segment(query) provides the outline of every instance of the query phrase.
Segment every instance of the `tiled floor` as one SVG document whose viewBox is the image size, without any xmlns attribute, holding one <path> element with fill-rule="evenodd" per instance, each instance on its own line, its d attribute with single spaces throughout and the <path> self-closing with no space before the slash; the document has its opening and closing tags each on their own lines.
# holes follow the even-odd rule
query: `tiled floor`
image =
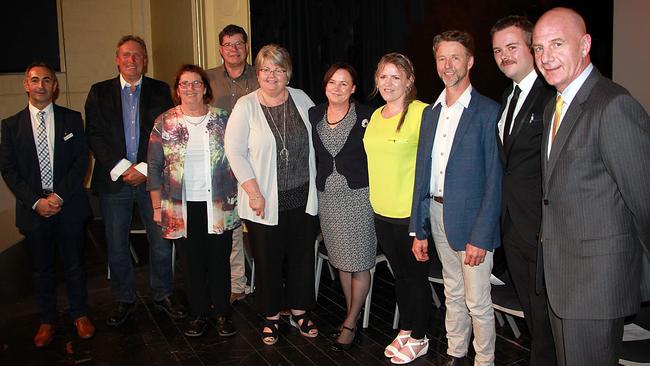
<svg viewBox="0 0 650 366">
<path fill-rule="evenodd" d="M 97 328 L 96 336 L 90 340 L 79 340 L 64 308 L 66 301 L 65 286 L 59 285 L 59 309 L 58 332 L 53 343 L 44 349 L 35 349 L 31 340 L 39 324 L 30 275 L 30 259 L 24 244 L 19 244 L 0 254 L 0 365 L 139 365 L 374 365 L 391 364 L 383 356 L 383 349 L 395 335 L 391 327 L 395 305 L 392 279 L 384 264 L 380 264 L 375 280 L 370 327 L 360 332 L 358 345 L 347 352 L 334 352 L 329 349 L 331 341 L 326 335 L 340 323 L 344 314 L 344 300 L 337 281 L 332 281 L 327 270 L 323 270 L 318 306 L 312 313 L 313 320 L 320 326 L 321 335 L 314 339 L 303 338 L 285 319 L 280 328 L 281 338 L 275 346 L 265 346 L 260 339 L 261 319 L 251 305 L 254 294 L 234 305 L 233 319 L 239 333 L 233 338 L 221 338 L 210 328 L 202 338 L 188 339 L 181 334 L 183 323 L 170 320 L 166 315 L 154 309 L 148 293 L 148 270 L 146 262 L 146 243 L 142 236 L 133 237 L 134 245 L 142 260 L 136 267 L 139 292 L 138 306 L 134 316 L 119 329 L 108 327 L 104 322 L 111 305 L 109 283 L 106 279 L 106 258 L 101 222 L 92 222 L 89 227 L 89 238 L 86 250 L 86 262 L 91 316 Z M 529 342 L 524 323 L 517 320 L 523 336 L 515 340 L 510 328 L 497 328 L 496 365 L 528 365 L 528 348 Z M 446 352 L 443 309 L 436 309 L 432 302 L 432 320 L 429 334 L 431 341 L 428 355 L 416 361 L 413 365 L 440 365 Z M 181 272 L 177 276 L 178 296 L 184 299 Z M 435 286 L 438 295 L 442 298 L 442 287 Z"/>
</svg>

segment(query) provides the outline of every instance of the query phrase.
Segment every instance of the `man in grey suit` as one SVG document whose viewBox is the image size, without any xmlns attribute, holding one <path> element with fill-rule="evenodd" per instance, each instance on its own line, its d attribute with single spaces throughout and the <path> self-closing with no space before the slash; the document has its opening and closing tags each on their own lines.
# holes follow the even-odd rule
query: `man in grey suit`
<svg viewBox="0 0 650 366">
<path fill-rule="evenodd" d="M 580 15 L 567 8 L 555 8 L 544 14 L 535 25 L 532 45 L 537 66 L 544 77 L 558 92 L 556 101 L 549 103 L 544 114 L 545 126 L 542 143 L 543 189 L 542 218 L 542 240 L 544 271 L 550 308 L 549 312 L 559 365 L 617 365 L 620 352 L 624 317 L 636 313 L 640 304 L 641 260 L 650 241 L 650 118 L 644 109 L 623 87 L 603 77 L 590 61 L 591 38 Z"/>
</svg>

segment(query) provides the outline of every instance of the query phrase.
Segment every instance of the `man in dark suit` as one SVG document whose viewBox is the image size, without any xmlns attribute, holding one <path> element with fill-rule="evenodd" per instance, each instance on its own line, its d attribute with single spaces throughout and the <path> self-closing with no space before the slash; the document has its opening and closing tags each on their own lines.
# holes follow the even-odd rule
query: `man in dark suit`
<svg viewBox="0 0 650 366">
<path fill-rule="evenodd" d="M 641 105 L 621 86 L 602 76 L 590 61 L 591 38 L 580 15 L 567 8 L 554 8 L 540 18 L 533 31 L 533 49 L 537 66 L 548 83 L 557 89 L 557 100 L 548 105 L 544 114 L 545 127 L 542 140 L 543 170 L 542 241 L 544 269 L 551 322 L 559 365 L 617 365 L 621 347 L 624 317 L 636 313 L 640 304 L 641 259 L 650 244 L 650 119 Z"/>
<path fill-rule="evenodd" d="M 166 83 L 144 76 L 147 63 L 146 43 L 139 37 L 130 35 L 121 38 L 117 45 L 116 62 L 119 73 L 117 77 L 97 83 L 92 86 L 85 104 L 88 141 L 95 159 L 92 181 L 92 189 L 99 194 L 100 207 L 105 227 L 113 297 L 116 301 L 106 323 L 112 326 L 120 326 L 136 308 L 136 287 L 134 271 L 130 256 L 129 234 L 134 204 L 136 203 L 147 233 L 149 245 L 150 285 L 155 306 L 164 311 L 172 318 L 179 319 L 186 316 L 186 310 L 173 297 L 172 247 L 170 242 L 162 238 L 161 228 L 154 223 L 152 205 L 146 187 L 146 160 L 149 137 L 155 117 L 173 106 L 169 87 Z"/>
<path fill-rule="evenodd" d="M 502 184 L 501 234 L 509 271 L 522 307 L 531 338 L 530 366 L 556 365 L 555 352 L 549 318 L 545 291 L 536 292 L 537 254 L 538 237 L 541 221 L 541 143 L 544 108 L 555 95 L 555 91 L 539 77 L 535 69 L 531 46 L 533 25 L 527 18 L 519 16 L 509 16 L 498 20 L 491 30 L 493 53 L 497 65 L 504 75 L 513 81 L 503 94 L 497 137 L 501 161 L 504 169 Z"/>
<path fill-rule="evenodd" d="M 418 261 L 428 261 L 427 237 L 432 234 L 437 252 L 443 267 L 442 271 L 446 298 L 446 325 L 448 345 L 447 353 L 450 357 L 446 365 L 465 365 L 471 335 L 474 330 L 475 365 L 493 365 L 496 335 L 491 293 L 490 275 L 493 263 L 493 250 L 500 245 L 499 224 L 501 181 L 502 172 L 495 135 L 498 104 L 480 94 L 471 86 L 469 72 L 473 65 L 474 43 L 472 36 L 462 31 L 448 31 L 434 37 L 434 52 L 438 75 L 446 86 L 437 101 L 423 111 L 418 147 L 413 201 L 409 231 L 415 235 L 412 250 Z"/>
<path fill-rule="evenodd" d="M 34 339 L 35 347 L 43 347 L 52 342 L 56 315 L 56 300 L 55 253 L 58 248 L 65 275 L 70 315 L 74 320 L 78 335 L 85 339 L 92 337 L 96 330 L 88 317 L 87 292 L 83 267 L 84 224 L 90 213 L 90 208 L 83 183 L 88 165 L 88 149 L 80 113 L 53 104 L 53 97 L 57 91 L 58 84 L 55 72 L 50 65 L 43 63 L 33 63 L 27 68 L 23 85 L 29 99 L 28 107 L 15 115 L 2 121 L 0 152 L 0 170 L 7 185 L 16 197 L 16 225 L 25 238 L 33 259 L 34 273 L 34 285 L 40 312 L 40 327 Z"/>
</svg>

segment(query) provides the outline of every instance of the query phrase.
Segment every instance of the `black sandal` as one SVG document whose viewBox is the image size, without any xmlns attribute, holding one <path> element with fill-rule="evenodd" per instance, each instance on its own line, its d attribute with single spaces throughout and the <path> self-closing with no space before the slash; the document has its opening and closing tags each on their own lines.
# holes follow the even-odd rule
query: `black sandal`
<svg viewBox="0 0 650 366">
<path fill-rule="evenodd" d="M 348 331 L 353 334 L 353 337 L 350 343 L 342 343 L 337 340 L 334 341 L 331 346 L 330 349 L 334 351 L 346 351 L 350 349 L 357 340 L 357 329 L 355 328 L 350 328 L 346 326 L 342 325 L 342 331 Z"/>
<path fill-rule="evenodd" d="M 314 338 L 318 336 L 318 330 L 316 326 L 313 322 L 310 324 L 310 319 L 306 312 L 300 315 L 291 315 L 290 320 L 291 325 L 299 330 L 302 336 L 308 337 L 310 338 Z M 313 330 L 317 331 L 314 333 L 309 333 Z"/>
<path fill-rule="evenodd" d="M 262 331 L 262 340 L 264 344 L 269 345 L 274 345 L 278 341 L 279 337 L 279 329 L 280 319 L 265 319 L 265 322 L 263 328 L 267 328 L 271 331 Z"/>
</svg>

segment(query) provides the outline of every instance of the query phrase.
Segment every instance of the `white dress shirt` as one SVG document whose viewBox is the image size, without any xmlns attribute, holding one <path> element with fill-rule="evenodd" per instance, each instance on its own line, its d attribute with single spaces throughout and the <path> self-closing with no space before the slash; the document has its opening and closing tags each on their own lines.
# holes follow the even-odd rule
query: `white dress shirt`
<svg viewBox="0 0 650 366">
<path fill-rule="evenodd" d="M 511 133 L 514 125 L 514 120 L 519 112 L 524 103 L 538 76 L 536 71 L 533 69 L 527 76 L 523 78 L 519 84 L 513 82 L 513 86 L 512 91 L 507 99 L 507 103 L 501 115 L 497 127 L 498 125 L 499 137 L 503 143 L 504 128 L 507 112 L 510 107 L 510 103 L 514 93 L 515 87 L 519 87 L 521 91 L 514 110 L 513 116 L 513 120 L 510 126 L 510 131 L 508 131 L 508 135 Z"/>
<path fill-rule="evenodd" d="M 561 115 L 558 124 L 557 130 L 558 132 L 564 117 L 568 108 L 573 100 L 575 96 L 582 86 L 593 69 L 593 65 L 590 63 L 581 74 L 566 87 L 562 93 L 558 92 L 557 95 L 562 97 L 563 103 Z M 551 147 L 553 142 L 551 138 L 549 138 L 547 148 L 547 157 L 550 156 Z M 550 120 L 552 121 L 555 116 L 554 113 Z M 552 122 L 548 124 L 552 130 Z"/>
<path fill-rule="evenodd" d="M 433 105 L 434 109 L 440 103 L 441 108 L 434 141 L 432 155 L 432 165 L 430 185 L 430 195 L 444 197 L 445 171 L 457 128 L 463 112 L 470 104 L 472 87 L 470 84 L 453 105 L 449 106 L 446 103 L 446 89 L 444 89 L 436 101 Z"/>
</svg>

